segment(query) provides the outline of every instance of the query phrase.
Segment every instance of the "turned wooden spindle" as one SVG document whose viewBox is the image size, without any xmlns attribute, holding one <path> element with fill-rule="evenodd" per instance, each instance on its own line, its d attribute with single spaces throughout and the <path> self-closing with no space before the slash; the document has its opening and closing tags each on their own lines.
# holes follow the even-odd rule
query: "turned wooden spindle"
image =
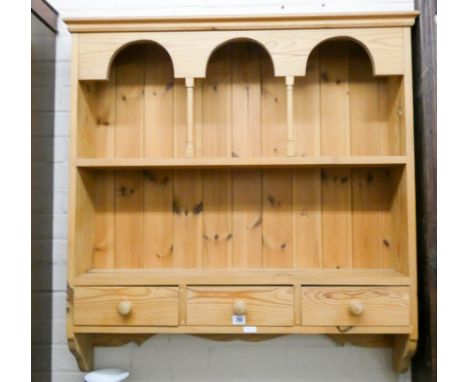
<svg viewBox="0 0 468 382">
<path fill-rule="evenodd" d="M 233 305 L 233 311 L 234 315 L 244 315 L 247 307 L 245 302 L 242 300 L 236 300 Z"/>
<path fill-rule="evenodd" d="M 349 312 L 354 316 L 361 316 L 364 312 L 364 304 L 356 300 L 354 300 L 349 303 Z"/>
<path fill-rule="evenodd" d="M 286 79 L 287 101 L 287 132 L 288 136 L 287 147 L 287 156 L 295 156 L 294 138 L 293 115 L 293 96 L 294 76 L 287 76 Z"/>
<path fill-rule="evenodd" d="M 194 157 L 194 141 L 193 137 L 194 115 L 194 99 L 193 95 L 194 89 L 194 78 L 186 78 L 185 81 L 187 92 L 187 138 L 185 154 L 186 157 Z"/>
<path fill-rule="evenodd" d="M 120 301 L 117 307 L 118 313 L 123 316 L 128 316 L 131 312 L 132 307 L 132 303 L 131 302 L 127 300 Z"/>
</svg>

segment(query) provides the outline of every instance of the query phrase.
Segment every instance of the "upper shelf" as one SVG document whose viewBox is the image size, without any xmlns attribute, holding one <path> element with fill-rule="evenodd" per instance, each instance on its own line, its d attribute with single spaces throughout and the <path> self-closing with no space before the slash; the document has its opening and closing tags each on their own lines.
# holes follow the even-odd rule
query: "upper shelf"
<svg viewBox="0 0 468 382">
<path fill-rule="evenodd" d="M 241 168 L 294 167 L 305 167 L 346 166 L 390 166 L 401 165 L 407 163 L 407 156 L 322 156 L 320 157 L 282 157 L 230 158 L 114 158 L 102 158 L 98 159 L 92 158 L 80 158 L 75 161 L 76 166 L 82 168 L 180 168 L 218 168 L 222 167 L 235 168 Z"/>
</svg>

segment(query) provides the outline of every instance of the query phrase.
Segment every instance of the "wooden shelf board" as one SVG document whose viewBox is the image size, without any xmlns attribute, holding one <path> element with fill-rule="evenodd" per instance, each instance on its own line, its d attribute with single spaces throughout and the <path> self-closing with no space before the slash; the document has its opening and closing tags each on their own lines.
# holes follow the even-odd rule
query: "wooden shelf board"
<svg viewBox="0 0 468 382">
<path fill-rule="evenodd" d="M 122 17 L 104 18 L 100 17 L 86 18 L 65 18 L 64 20 L 71 32 L 109 32 L 128 31 L 205 30 L 231 30 L 240 29 L 244 30 L 259 29 L 307 29 L 375 27 L 397 27 L 414 25 L 414 19 L 420 13 L 417 11 L 396 11 L 392 12 L 364 12 L 342 13 L 300 14 L 272 15 L 197 16 L 185 17 Z"/>
<path fill-rule="evenodd" d="M 385 269 L 333 270 L 312 270 L 270 269 L 216 269 L 210 270 L 182 269 L 102 269 L 100 270 L 93 270 L 75 277 L 72 283 L 76 286 L 118 286 L 141 285 L 177 285 L 181 284 L 196 285 L 288 285 L 296 284 L 311 285 L 391 285 L 406 286 L 410 284 L 410 278 L 392 269 Z"/>
<path fill-rule="evenodd" d="M 174 327 L 152 326 L 73 326 L 75 333 L 117 334 L 180 333 L 188 334 L 192 333 L 197 334 L 244 334 L 242 326 L 189 326 L 182 325 Z M 279 327 L 257 326 L 256 334 L 353 334 L 406 334 L 411 332 L 413 326 L 357 326 L 349 328 L 345 332 L 334 326 L 283 326 Z"/>
<path fill-rule="evenodd" d="M 74 161 L 75 165 L 80 168 L 112 169 L 113 168 L 179 168 L 183 169 L 192 168 L 209 168 L 230 167 L 234 168 L 297 167 L 305 167 L 346 166 L 394 166 L 407 164 L 407 156 L 324 156 L 322 157 L 279 157 L 235 158 L 127 158 L 121 158 L 117 159 L 109 158 L 79 158 Z"/>
</svg>

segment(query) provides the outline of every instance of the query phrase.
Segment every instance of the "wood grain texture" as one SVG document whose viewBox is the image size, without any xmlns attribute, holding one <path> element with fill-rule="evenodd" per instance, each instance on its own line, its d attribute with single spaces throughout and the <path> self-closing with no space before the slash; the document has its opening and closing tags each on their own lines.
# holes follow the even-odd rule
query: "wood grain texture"
<svg viewBox="0 0 468 382">
<path fill-rule="evenodd" d="M 118 287 L 80 287 L 75 289 L 74 302 L 74 323 L 77 325 L 97 325 L 112 326 L 116 325 L 135 326 L 155 325 L 166 326 L 164 325 L 174 326 L 178 324 L 178 288 L 174 287 L 130 287 L 126 288 Z M 120 315 L 117 309 L 118 304 L 123 300 L 131 301 L 131 313 L 127 316 Z"/>
<path fill-rule="evenodd" d="M 217 326 L 232 325 L 233 305 L 236 300 L 241 300 L 245 302 L 246 306 L 246 325 L 271 326 L 283 325 L 286 326 L 293 324 L 293 287 L 189 287 L 187 297 L 187 325 L 212 325 Z"/>
<path fill-rule="evenodd" d="M 247 325 L 256 326 L 259 334 L 312 333 L 347 335 L 384 335 L 397 336 L 394 346 L 397 371 L 404 370 L 413 354 L 418 334 L 416 279 L 415 200 L 410 41 L 409 26 L 415 14 L 316 18 L 308 16 L 287 17 L 168 19 L 89 21 L 70 22 L 77 32 L 73 39 L 70 184 L 70 257 L 69 278 L 71 294 L 68 318 L 70 345 L 85 368 L 91 364 L 91 333 L 136 336 L 158 333 L 199 333 L 239 335 L 243 329 L 232 324 L 233 303 L 246 307 Z M 206 30 L 209 21 L 220 29 Z"/>
<path fill-rule="evenodd" d="M 114 268 L 137 268 L 143 266 L 144 243 L 143 245 L 144 223 L 143 215 L 144 201 L 143 176 L 142 172 L 117 172 L 115 175 L 115 219 L 114 223 L 115 229 L 115 249 Z"/>
<path fill-rule="evenodd" d="M 408 286 L 411 280 L 406 276 L 392 269 L 288 269 L 272 269 L 252 268 L 250 269 L 134 269 L 121 269 L 93 270 L 75 277 L 73 281 L 75 285 L 98 285 L 103 286 L 118 282 L 121 285 L 169 285 L 176 277 L 180 284 L 197 285 L 209 284 L 214 285 L 286 285 L 301 284 L 318 285 L 386 285 Z"/>
<path fill-rule="evenodd" d="M 383 287 L 379 288 L 375 287 L 302 287 L 302 313 L 303 325 L 357 326 L 377 326 L 381 325 L 394 326 L 404 326 L 409 325 L 409 289 L 406 287 Z M 353 316 L 349 310 L 349 304 L 353 301 L 358 301 L 362 303 L 364 307 L 364 311 L 362 315 L 358 316 Z"/>
<path fill-rule="evenodd" d="M 153 41 L 163 46 L 170 54 L 174 67 L 175 78 L 202 78 L 206 76 L 207 61 L 216 48 L 231 40 L 240 39 L 248 39 L 259 42 L 262 46 L 266 47 L 274 65 L 276 76 L 301 76 L 305 74 L 307 60 L 311 51 L 323 41 L 339 37 L 346 37 L 360 42 L 370 53 L 373 63 L 374 75 L 398 75 L 403 73 L 402 34 L 403 28 L 398 28 L 354 29 L 339 29 L 307 30 L 301 29 L 288 31 L 271 29 L 267 30 L 217 31 L 212 31 L 208 34 L 204 31 L 195 31 L 185 32 L 181 31 L 155 32 L 115 33 L 88 33 L 82 34 L 81 47 L 79 57 L 79 80 L 102 80 L 108 78 L 108 70 L 116 53 L 121 47 L 137 41 Z"/>
</svg>

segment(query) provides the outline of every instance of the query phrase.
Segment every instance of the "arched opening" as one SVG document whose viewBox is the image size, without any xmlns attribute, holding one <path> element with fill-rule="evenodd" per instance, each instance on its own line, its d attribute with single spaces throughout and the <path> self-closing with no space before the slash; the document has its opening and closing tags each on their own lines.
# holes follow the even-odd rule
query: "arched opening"
<svg viewBox="0 0 468 382">
<path fill-rule="evenodd" d="M 401 76 L 373 76 L 373 60 L 364 46 L 351 38 L 333 38 L 325 41 L 315 47 L 308 58 L 305 77 L 297 77 L 295 89 L 295 124 L 299 155 L 398 155 L 404 152 L 404 140 L 403 129 L 398 110 L 402 108 L 401 91 Z"/>
<path fill-rule="evenodd" d="M 211 55 L 207 64 L 206 77 L 201 82 L 202 100 L 201 127 L 202 125 L 201 144 L 202 156 L 213 157 L 248 157 L 282 155 L 285 150 L 285 140 L 275 139 L 270 137 L 281 137 L 285 128 L 285 95 L 284 78 L 274 77 L 274 70 L 272 60 L 265 48 L 255 41 L 241 39 L 227 42 L 218 47 Z M 269 129 L 269 134 L 264 134 L 265 129 Z"/>
<path fill-rule="evenodd" d="M 173 103 L 174 73 L 172 61 L 167 51 L 159 45 L 151 41 L 138 41 L 124 46 L 117 51 L 110 64 L 108 81 L 81 81 L 79 103 L 86 112 L 81 114 L 85 120 L 80 128 L 82 139 L 86 141 L 87 152 L 82 152 L 78 155 L 89 157 L 163 157 L 172 156 Z"/>
</svg>

